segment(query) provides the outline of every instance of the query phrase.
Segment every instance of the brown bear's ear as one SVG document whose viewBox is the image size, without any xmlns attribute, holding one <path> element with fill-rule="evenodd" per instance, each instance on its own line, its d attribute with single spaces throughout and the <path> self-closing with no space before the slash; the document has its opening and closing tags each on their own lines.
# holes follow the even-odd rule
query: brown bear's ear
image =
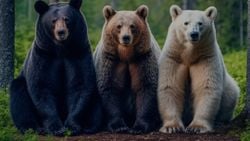
<svg viewBox="0 0 250 141">
<path fill-rule="evenodd" d="M 35 10 L 41 15 L 45 13 L 49 8 L 48 4 L 47 4 L 44 2 L 40 0 L 36 1 L 36 2 L 34 6 Z"/>
<path fill-rule="evenodd" d="M 116 14 L 116 12 L 111 6 L 107 5 L 103 8 L 103 14 L 106 20 L 108 20 Z"/>
<path fill-rule="evenodd" d="M 149 11 L 147 6 L 146 5 L 142 5 L 138 7 L 136 11 L 136 14 L 145 20 L 148 14 L 148 10 Z"/>
<path fill-rule="evenodd" d="M 178 16 L 182 13 L 182 9 L 178 6 L 176 5 L 172 5 L 170 8 L 170 14 L 172 18 L 172 20 L 173 22 L 176 18 Z"/>
<path fill-rule="evenodd" d="M 70 0 L 69 5 L 77 9 L 80 9 L 82 2 L 82 0 Z"/>
<path fill-rule="evenodd" d="M 206 16 L 210 18 L 211 20 L 215 20 L 215 19 L 217 15 L 217 11 L 216 7 L 212 6 L 208 7 L 205 11 Z"/>
</svg>

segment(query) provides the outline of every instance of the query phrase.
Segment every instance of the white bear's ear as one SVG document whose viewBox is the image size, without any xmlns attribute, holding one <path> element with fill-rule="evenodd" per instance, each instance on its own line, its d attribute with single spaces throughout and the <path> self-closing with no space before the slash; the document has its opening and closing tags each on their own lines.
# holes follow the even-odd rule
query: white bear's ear
<svg viewBox="0 0 250 141">
<path fill-rule="evenodd" d="M 36 11 L 37 12 L 41 15 L 45 13 L 49 8 L 48 4 L 43 1 L 39 0 L 38 1 L 37 0 L 34 6 L 34 7 Z"/>
<path fill-rule="evenodd" d="M 182 9 L 178 6 L 176 5 L 172 5 L 170 8 L 170 14 L 172 18 L 173 22 L 175 20 L 177 16 L 178 16 L 182 13 Z"/>
<path fill-rule="evenodd" d="M 77 9 L 80 9 L 82 2 L 82 0 L 70 0 L 69 5 Z"/>
<path fill-rule="evenodd" d="M 146 19 L 148 15 L 148 11 L 149 11 L 147 6 L 146 5 L 143 5 L 139 6 L 136 10 L 136 14 L 145 20 Z"/>
<path fill-rule="evenodd" d="M 110 5 L 106 5 L 103 9 L 103 14 L 106 20 L 108 20 L 116 14 L 116 12 Z"/>
<path fill-rule="evenodd" d="M 205 10 L 205 12 L 206 16 L 213 20 L 215 20 L 215 19 L 217 15 L 217 11 L 216 7 L 212 6 L 211 6 L 209 7 Z"/>
</svg>

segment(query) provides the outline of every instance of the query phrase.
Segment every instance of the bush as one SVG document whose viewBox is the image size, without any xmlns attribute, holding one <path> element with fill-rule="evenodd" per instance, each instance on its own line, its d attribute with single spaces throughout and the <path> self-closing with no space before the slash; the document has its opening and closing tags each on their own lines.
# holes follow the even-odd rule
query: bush
<svg viewBox="0 0 250 141">
<path fill-rule="evenodd" d="M 236 115 L 240 113 L 240 112 L 243 108 L 245 104 L 246 99 L 246 65 L 247 55 L 246 50 L 243 50 L 239 51 L 235 51 L 231 53 L 225 54 L 224 56 L 224 60 L 228 71 L 231 75 L 237 82 L 240 88 L 241 92 L 241 93 L 238 104 L 237 105 L 235 113 Z"/>
</svg>

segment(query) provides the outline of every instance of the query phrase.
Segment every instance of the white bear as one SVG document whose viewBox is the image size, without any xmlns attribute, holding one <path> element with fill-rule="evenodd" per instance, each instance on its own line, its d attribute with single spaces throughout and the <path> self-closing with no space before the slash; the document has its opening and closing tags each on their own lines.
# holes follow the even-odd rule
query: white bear
<svg viewBox="0 0 250 141">
<path fill-rule="evenodd" d="M 159 75 L 158 98 L 160 114 L 164 125 L 160 129 L 161 132 L 168 133 L 184 132 L 191 133 L 201 133 L 212 132 L 216 122 L 225 123 L 230 121 L 239 96 L 240 90 L 236 83 L 228 73 L 224 64 L 222 55 L 217 42 L 214 21 L 217 14 L 217 9 L 214 7 L 208 7 L 205 11 L 191 10 L 182 10 L 177 4 L 170 7 L 170 13 L 172 18 L 172 22 L 169 28 L 167 38 L 161 55 L 159 61 Z"/>
</svg>

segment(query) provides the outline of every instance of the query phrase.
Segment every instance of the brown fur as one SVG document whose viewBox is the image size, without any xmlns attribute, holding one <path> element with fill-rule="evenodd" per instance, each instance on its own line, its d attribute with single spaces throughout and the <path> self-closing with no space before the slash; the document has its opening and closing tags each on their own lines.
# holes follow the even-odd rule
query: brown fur
<svg viewBox="0 0 250 141">
<path fill-rule="evenodd" d="M 67 39 L 69 35 L 69 31 L 66 24 L 65 19 L 59 19 L 55 21 L 53 22 L 55 22 L 54 25 L 54 29 L 53 31 L 55 39 L 59 41 L 65 40 Z M 64 33 L 64 37 L 61 37 L 59 34 L 60 31 L 63 31 Z"/>
<path fill-rule="evenodd" d="M 158 68 L 157 59 L 159 58 L 160 48 L 152 35 L 146 20 L 147 12 L 147 6 L 141 6 L 135 11 L 115 11 L 110 6 L 106 6 L 103 11 L 105 19 L 105 23 L 103 29 L 102 37 L 96 49 L 94 57 L 97 74 L 98 87 L 103 99 L 103 106 L 107 115 L 107 126 L 108 130 L 116 132 L 122 132 L 130 128 L 130 133 L 143 133 L 155 129 L 159 121 L 156 96 L 157 91 L 158 73 Z M 126 41 L 123 37 L 127 37 L 130 38 Z"/>
</svg>

